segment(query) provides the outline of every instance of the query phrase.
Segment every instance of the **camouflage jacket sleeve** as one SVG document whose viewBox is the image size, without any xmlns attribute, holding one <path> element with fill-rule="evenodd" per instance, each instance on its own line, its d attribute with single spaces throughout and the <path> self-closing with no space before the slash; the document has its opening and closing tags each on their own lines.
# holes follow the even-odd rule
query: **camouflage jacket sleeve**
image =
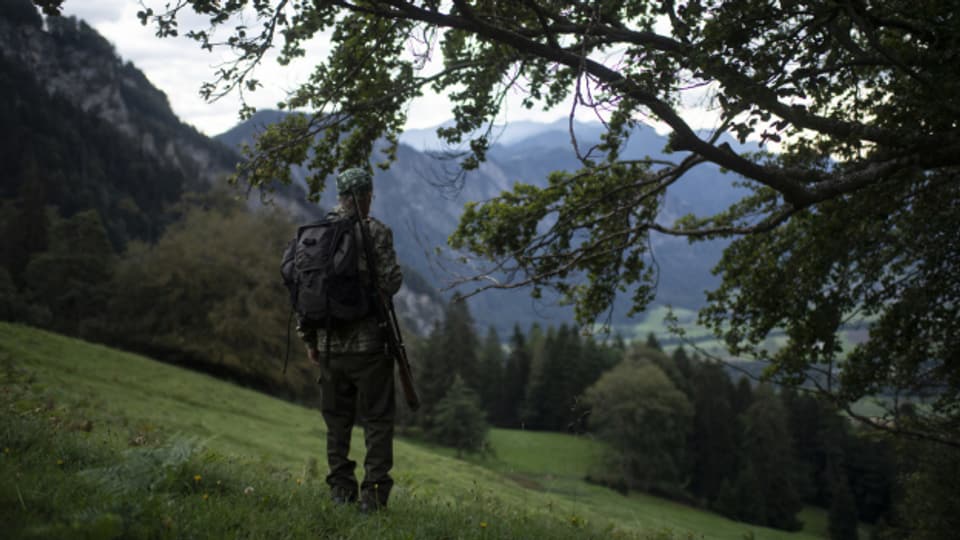
<svg viewBox="0 0 960 540">
<path fill-rule="evenodd" d="M 289 243 L 282 256 L 280 269 L 281 277 L 285 286 L 289 289 L 293 284 L 294 260 L 297 241 L 295 236 Z"/>
<path fill-rule="evenodd" d="M 371 239 L 378 281 L 377 286 L 384 293 L 389 296 L 395 295 L 401 286 L 403 278 L 393 243 L 393 235 L 391 230 L 388 226 L 373 218 L 367 218 L 366 223 Z M 361 257 L 361 271 L 367 271 L 365 252 Z"/>
</svg>

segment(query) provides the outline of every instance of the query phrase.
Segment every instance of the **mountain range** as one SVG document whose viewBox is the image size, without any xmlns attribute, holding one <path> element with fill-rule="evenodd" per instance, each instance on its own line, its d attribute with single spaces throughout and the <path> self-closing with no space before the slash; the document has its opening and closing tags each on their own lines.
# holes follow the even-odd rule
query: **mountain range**
<svg viewBox="0 0 960 540">
<path fill-rule="evenodd" d="M 146 169 L 174 171 L 180 189 L 198 189 L 221 183 L 241 157 L 235 151 L 241 142 L 248 141 L 264 126 L 283 117 L 279 111 L 260 111 L 247 121 L 211 139 L 175 117 L 162 90 L 155 88 L 133 64 L 121 60 L 111 44 L 83 22 L 71 18 L 42 20 L 19 0 L 6 4 L 0 16 L 0 54 L 9 75 L 22 68 L 49 97 L 18 98 L 17 107 L 50 108 L 49 99 L 111 132 L 129 152 L 139 153 Z M 402 137 L 396 161 L 388 170 L 376 172 L 377 191 L 372 212 L 393 229 L 400 261 L 408 270 L 408 285 L 396 302 L 418 332 L 427 332 L 441 312 L 439 300 L 454 293 L 447 287 L 462 269 L 450 265 L 450 258 L 436 252 L 456 226 L 465 201 L 486 201 L 519 181 L 543 186 L 549 172 L 560 169 L 575 170 L 580 166 L 572 149 L 567 120 L 550 123 L 514 122 L 502 127 L 485 163 L 453 183 L 456 162 L 443 158 L 446 153 L 432 129 L 407 131 Z M 660 275 L 656 303 L 695 309 L 704 304 L 704 292 L 718 283 L 710 273 L 724 246 L 719 241 L 688 245 L 686 240 L 654 234 L 650 239 Z M 495 326 L 503 337 L 515 325 L 572 323 L 572 309 L 552 299 L 533 301 L 527 290 L 487 291 L 468 300 L 478 325 Z M 704 215 L 716 212 L 743 195 L 730 178 L 711 166 L 702 166 L 669 190 L 662 218 L 664 222 L 688 213 Z M 333 183 L 328 181 L 319 206 L 306 202 L 302 170 L 295 171 L 299 184 L 282 189 L 272 196 L 275 203 L 299 220 L 314 219 L 334 203 Z M 82 204 L 95 205 L 102 214 L 117 215 L 116 208 L 132 197 L 134 207 L 147 207 L 151 201 L 140 187 L 107 183 Z M 632 133 L 624 158 L 662 157 L 666 140 L 649 127 Z M 601 124 L 576 123 L 574 129 L 582 148 L 600 140 Z M 631 326 L 626 301 L 617 301 L 611 321 L 616 326 Z M 121 244 L 134 226 L 117 218 L 115 236 Z M 20 121 L 27 114 L 17 108 L 11 115 Z M 108 163 L 110 149 L 97 152 Z M 13 184 L 4 187 L 6 196 L 12 196 Z M 259 206 L 259 197 L 251 197 L 251 207 Z"/>
<path fill-rule="evenodd" d="M 519 182 L 544 186 L 549 173 L 556 170 L 576 170 L 581 166 L 572 148 L 568 121 L 560 120 L 552 123 L 518 122 L 503 126 L 484 163 L 477 169 L 457 178 L 456 149 L 447 147 L 435 136 L 436 128 L 409 130 L 401 136 L 397 159 L 388 170 L 375 172 L 376 195 L 371 212 L 394 229 L 398 253 L 403 263 L 429 279 L 434 287 L 450 295 L 457 289 L 449 287 L 466 269 L 456 264 L 446 248 L 446 238 L 454 230 L 466 201 L 486 201 Z M 689 244 L 685 239 L 652 233 L 652 258 L 659 269 L 657 303 L 698 310 L 705 302 L 704 292 L 719 282 L 709 271 L 720 257 L 725 242 L 715 241 Z M 489 290 L 469 299 L 472 313 L 481 326 L 493 325 L 503 335 L 515 322 L 525 326 L 538 321 L 542 326 L 573 322 L 572 308 L 547 295 L 545 300 L 532 300 L 527 290 Z M 661 218 L 666 224 L 685 214 L 707 215 L 715 213 L 742 197 L 744 192 L 715 167 L 705 166 L 695 169 L 669 190 Z M 214 138 L 233 148 L 250 141 L 266 126 L 281 119 L 286 112 L 260 111 L 249 120 Z M 631 135 L 625 158 L 668 158 L 662 152 L 667 140 L 650 128 L 639 128 Z M 603 128 L 599 123 L 577 123 L 573 127 L 582 148 L 598 142 Z M 625 316 L 630 306 L 625 298 L 616 302 L 610 323 L 625 330 L 635 322 Z M 335 205 L 335 187 L 329 178 L 320 201 L 321 206 Z M 306 170 L 294 168 L 294 181 L 305 189 Z"/>
</svg>

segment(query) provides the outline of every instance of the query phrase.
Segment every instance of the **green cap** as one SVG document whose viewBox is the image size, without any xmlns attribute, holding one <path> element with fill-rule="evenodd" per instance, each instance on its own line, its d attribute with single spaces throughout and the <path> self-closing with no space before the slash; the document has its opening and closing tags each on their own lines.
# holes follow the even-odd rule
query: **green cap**
<svg viewBox="0 0 960 540">
<path fill-rule="evenodd" d="M 365 170 L 360 168 L 350 168 L 340 173 L 336 180 L 338 194 L 343 194 L 352 192 L 358 194 L 372 191 L 372 175 Z"/>
</svg>

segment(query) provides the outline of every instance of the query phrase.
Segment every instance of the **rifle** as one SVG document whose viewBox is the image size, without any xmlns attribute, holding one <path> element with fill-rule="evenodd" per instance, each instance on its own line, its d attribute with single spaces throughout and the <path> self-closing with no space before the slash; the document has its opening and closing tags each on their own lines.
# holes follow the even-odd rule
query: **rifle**
<svg viewBox="0 0 960 540">
<path fill-rule="evenodd" d="M 378 322 L 387 339 L 387 353 L 394 358 L 398 366 L 399 378 L 405 399 L 411 411 L 416 411 L 420 405 L 420 399 L 414 385 L 412 372 L 406 352 L 391 296 L 384 296 L 379 290 L 375 259 L 364 220 L 360 213 L 360 207 L 355 193 L 351 191 L 355 211 L 359 217 L 361 236 L 369 274 L 375 290 L 375 297 L 373 301 Z"/>
</svg>

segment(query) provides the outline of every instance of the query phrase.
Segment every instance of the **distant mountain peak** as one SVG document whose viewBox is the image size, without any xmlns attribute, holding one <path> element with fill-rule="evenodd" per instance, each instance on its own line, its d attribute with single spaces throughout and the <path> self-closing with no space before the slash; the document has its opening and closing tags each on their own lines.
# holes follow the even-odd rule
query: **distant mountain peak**
<svg viewBox="0 0 960 540">
<path fill-rule="evenodd" d="M 233 151 L 202 135 L 197 130 L 181 121 L 171 109 L 166 94 L 152 85 L 145 75 L 130 62 L 124 62 L 117 54 L 112 44 L 84 21 L 71 17 L 49 17 L 42 26 L 22 12 L 24 0 L 6 0 L 5 8 L 0 10 L 0 52 L 6 60 L 25 66 L 50 95 L 57 95 L 82 110 L 93 114 L 136 142 L 140 150 L 157 158 L 172 161 L 191 181 L 209 185 L 232 171 L 237 158 Z M 35 13 L 32 3 L 25 1 Z"/>
<path fill-rule="evenodd" d="M 544 133 L 557 134 L 561 136 L 542 140 L 551 140 L 551 146 L 570 145 L 569 130 L 569 121 L 566 117 L 547 122 L 531 121 L 525 120 L 508 122 L 494 127 L 491 134 L 494 144 L 504 146 L 520 143 L 526 140 L 540 138 Z M 450 146 L 436 135 L 436 130 L 440 127 L 446 127 L 452 124 L 452 120 L 437 126 L 425 128 L 406 129 L 400 138 L 400 142 L 421 151 L 432 152 L 450 150 Z M 573 126 L 578 137 L 598 141 L 602 126 L 599 122 L 590 122 L 576 121 Z M 562 133 L 566 135 L 566 140 L 562 141 Z"/>
</svg>

